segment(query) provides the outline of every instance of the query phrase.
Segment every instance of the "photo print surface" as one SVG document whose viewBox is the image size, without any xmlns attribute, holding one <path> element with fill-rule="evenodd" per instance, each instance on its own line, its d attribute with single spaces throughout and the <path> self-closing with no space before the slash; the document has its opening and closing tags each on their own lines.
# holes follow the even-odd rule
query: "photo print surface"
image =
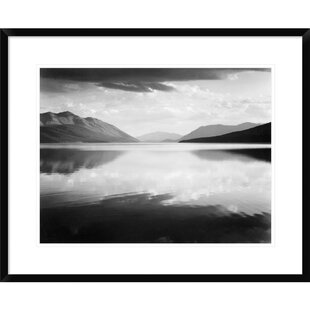
<svg viewBox="0 0 310 310">
<path fill-rule="evenodd" d="M 271 155 L 272 81 L 271 68 L 40 68 L 40 243 L 271 243 L 271 184 L 272 178 Z"/>
</svg>

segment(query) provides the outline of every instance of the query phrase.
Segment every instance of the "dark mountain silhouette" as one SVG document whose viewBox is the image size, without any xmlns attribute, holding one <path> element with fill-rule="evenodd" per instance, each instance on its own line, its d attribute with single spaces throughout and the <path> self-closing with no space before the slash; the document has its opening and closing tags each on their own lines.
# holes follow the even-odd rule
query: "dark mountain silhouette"
<svg viewBox="0 0 310 310">
<path fill-rule="evenodd" d="M 179 142 L 184 142 L 189 143 L 187 142 L 206 143 L 271 143 L 271 122 L 266 124 L 262 125 L 249 129 L 218 136 L 212 137 L 207 137 L 195 139 L 187 140 L 183 140 Z"/>
<path fill-rule="evenodd" d="M 181 137 L 181 135 L 175 133 L 161 132 L 154 132 L 146 134 L 145 134 L 141 136 L 137 137 L 138 140 L 144 142 L 174 142 L 180 139 Z"/>
<path fill-rule="evenodd" d="M 180 141 L 187 140 L 217 136 L 222 135 L 233 132 L 249 129 L 257 126 L 262 124 L 257 123 L 253 123 L 248 122 L 237 125 L 220 125 L 222 124 L 212 125 L 202 126 L 193 131 L 186 135 L 180 138 Z"/>
<path fill-rule="evenodd" d="M 114 126 L 92 117 L 82 118 L 70 112 L 66 111 L 67 112 L 55 113 L 49 112 L 40 114 L 40 142 L 45 143 L 79 142 L 138 142 L 138 140 L 122 131 Z"/>
</svg>

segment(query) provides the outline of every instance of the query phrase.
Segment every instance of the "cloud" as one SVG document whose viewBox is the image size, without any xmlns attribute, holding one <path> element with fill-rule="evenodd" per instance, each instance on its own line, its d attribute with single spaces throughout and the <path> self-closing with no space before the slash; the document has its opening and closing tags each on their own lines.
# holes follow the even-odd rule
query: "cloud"
<svg viewBox="0 0 310 310">
<path fill-rule="evenodd" d="M 71 83 L 90 83 L 100 87 L 133 92 L 151 92 L 155 90 L 162 91 L 171 91 L 175 89 L 172 85 L 168 85 L 164 82 L 192 81 L 197 80 L 219 80 L 228 79 L 232 77 L 236 77 L 237 72 L 254 71 L 270 72 L 271 68 L 124 68 L 120 69 L 116 68 L 41 68 L 40 73 L 41 79 L 56 81 L 58 82 L 63 81 Z M 54 89 L 55 93 L 58 90 Z M 48 88 L 50 86 L 44 85 Z"/>
<path fill-rule="evenodd" d="M 171 86 L 163 84 L 164 83 L 154 83 L 156 82 L 150 83 L 119 83 L 107 82 L 104 82 L 96 84 L 97 86 L 106 88 L 122 90 L 126 91 L 139 92 L 153 92 L 154 90 L 165 91 L 171 91 L 175 90 L 175 88 Z"/>
<path fill-rule="evenodd" d="M 250 98 L 252 97 L 247 97 L 240 100 L 239 101 L 240 103 L 245 104 L 270 104 L 271 102 L 271 97 L 269 96 L 258 96 L 260 97 Z"/>
<path fill-rule="evenodd" d="M 66 92 L 64 85 L 64 83 L 59 82 L 61 81 L 54 80 L 50 81 L 49 79 L 41 78 L 40 81 L 40 91 L 46 93 L 62 93 Z"/>
<path fill-rule="evenodd" d="M 81 85 L 74 83 L 71 82 L 69 83 L 65 81 L 59 80 L 54 79 L 44 78 L 41 77 L 40 82 L 40 91 L 46 93 L 66 93 L 74 91 L 78 91 L 81 90 Z"/>
</svg>

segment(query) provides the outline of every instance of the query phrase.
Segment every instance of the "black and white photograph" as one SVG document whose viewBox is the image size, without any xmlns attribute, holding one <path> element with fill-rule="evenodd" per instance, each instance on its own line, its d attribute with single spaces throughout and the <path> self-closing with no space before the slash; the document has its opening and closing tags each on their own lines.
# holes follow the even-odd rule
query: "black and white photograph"
<svg viewBox="0 0 310 310">
<path fill-rule="evenodd" d="M 1 118 L 4 130 L 0 134 L 6 150 L 2 159 L 1 181 L 4 187 L 1 205 L 1 266 L 4 281 L 101 282 L 298 282 L 309 281 L 309 214 L 307 207 L 307 148 L 308 132 L 306 119 L 309 96 L 309 64 L 310 32 L 306 29 L 182 29 L 178 30 L 90 29 L 12 30 L 1 31 L 1 64 L 4 69 L 4 79 L 0 79 L 2 109 Z"/>
<path fill-rule="evenodd" d="M 272 243 L 272 141 L 271 137 L 272 117 L 272 69 L 268 67 L 225 67 L 212 68 L 40 68 L 40 243 L 202 243 L 215 244 Z"/>
</svg>

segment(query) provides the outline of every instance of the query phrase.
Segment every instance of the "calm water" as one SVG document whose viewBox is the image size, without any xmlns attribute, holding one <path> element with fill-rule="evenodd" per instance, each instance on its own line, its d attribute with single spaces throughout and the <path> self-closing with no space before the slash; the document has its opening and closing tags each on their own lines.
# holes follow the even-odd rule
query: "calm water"
<svg viewBox="0 0 310 310">
<path fill-rule="evenodd" d="M 138 144 L 75 144 L 41 145 L 40 175 L 41 197 L 41 242 L 110 242 L 114 243 L 157 242 L 244 243 L 271 242 L 271 153 L 270 146 L 250 145 L 204 144 Z"/>
</svg>

